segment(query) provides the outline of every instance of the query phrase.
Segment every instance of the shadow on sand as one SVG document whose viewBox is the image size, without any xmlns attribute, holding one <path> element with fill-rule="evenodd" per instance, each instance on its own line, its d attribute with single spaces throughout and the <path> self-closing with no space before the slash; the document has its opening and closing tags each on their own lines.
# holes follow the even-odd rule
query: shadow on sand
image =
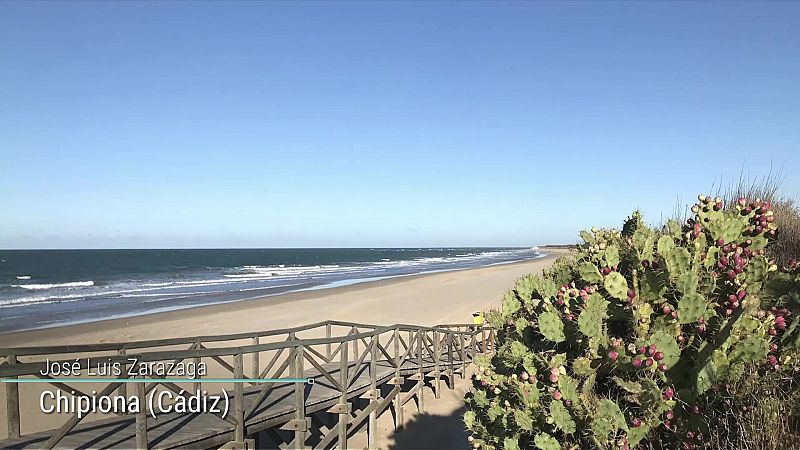
<svg viewBox="0 0 800 450">
<path fill-rule="evenodd" d="M 393 433 L 390 437 L 394 442 L 387 449 L 406 449 L 429 450 L 463 449 L 468 447 L 467 435 L 462 419 L 466 407 L 462 406 L 449 415 L 433 415 L 425 413 L 417 414 L 405 424 L 404 428 L 398 432 Z"/>
</svg>

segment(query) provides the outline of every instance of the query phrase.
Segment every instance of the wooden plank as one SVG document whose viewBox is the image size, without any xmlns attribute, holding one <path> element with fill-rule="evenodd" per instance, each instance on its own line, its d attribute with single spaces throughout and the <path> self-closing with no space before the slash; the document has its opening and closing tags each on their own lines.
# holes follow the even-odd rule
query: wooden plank
<svg viewBox="0 0 800 450">
<path fill-rule="evenodd" d="M 331 375 L 329 371 L 325 369 L 316 361 L 313 358 L 306 354 L 304 354 L 305 357 L 320 373 L 323 376 L 334 385 L 335 388 L 339 390 L 344 390 L 344 387 L 340 385 L 338 381 Z"/>
<path fill-rule="evenodd" d="M 20 428 L 21 430 L 20 419 L 19 390 L 19 384 L 11 382 L 5 384 L 6 405 L 7 427 L 9 438 L 16 438 L 20 437 Z M 17 363 L 17 357 L 13 354 L 9 354 L 6 358 L 7 367 L 14 367 Z M 16 376 L 8 378 L 17 378 Z"/>
<path fill-rule="evenodd" d="M 302 429 L 296 429 L 293 444 L 294 449 L 301 449 L 305 448 L 306 431 L 305 402 L 305 388 L 304 384 L 294 382 L 294 401 L 296 409 L 294 419 L 298 422 L 302 421 L 303 425 Z M 299 346 L 296 351 L 296 356 L 292 373 L 293 378 L 301 378 L 304 376 L 303 363 L 305 353 L 303 346 Z"/>
<path fill-rule="evenodd" d="M 141 409 L 136 414 L 135 428 L 136 440 L 136 445 L 137 449 L 144 450 L 148 449 L 149 443 L 148 439 L 147 420 L 147 408 L 145 389 L 145 383 L 135 383 L 135 389 Z"/>
<path fill-rule="evenodd" d="M 267 376 L 269 372 L 277 361 L 279 357 L 283 354 L 284 350 L 286 350 L 285 348 L 281 348 L 273 357 L 270 362 L 267 366 L 260 374 L 259 378 L 267 378 Z"/>
</svg>

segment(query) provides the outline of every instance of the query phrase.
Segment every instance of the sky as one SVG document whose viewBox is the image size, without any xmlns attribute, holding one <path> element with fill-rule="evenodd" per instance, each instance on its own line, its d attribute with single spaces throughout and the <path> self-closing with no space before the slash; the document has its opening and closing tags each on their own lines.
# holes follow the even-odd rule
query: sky
<svg viewBox="0 0 800 450">
<path fill-rule="evenodd" d="M 796 197 L 800 186 L 800 3 L 688 2 L 641 3 L 321 2 L 0 2 L 0 248 L 354 247 L 513 246 L 575 242 L 580 228 L 618 225 L 637 207 L 655 223 L 715 184 L 782 170 L 784 194 Z"/>
</svg>

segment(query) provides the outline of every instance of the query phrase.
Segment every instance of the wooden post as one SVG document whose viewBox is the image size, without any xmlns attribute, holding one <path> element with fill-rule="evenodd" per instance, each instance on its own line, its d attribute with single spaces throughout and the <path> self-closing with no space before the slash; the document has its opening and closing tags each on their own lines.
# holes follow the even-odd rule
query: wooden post
<svg viewBox="0 0 800 450">
<path fill-rule="evenodd" d="M 424 334 L 422 329 L 418 329 L 417 334 L 417 349 L 418 369 L 420 388 L 418 391 L 419 408 L 419 412 L 424 412 L 424 396 L 425 378 L 425 374 L 423 368 L 424 340 Z"/>
<path fill-rule="evenodd" d="M 259 356 L 260 356 L 258 351 L 254 351 L 252 354 L 253 367 L 252 370 L 252 377 L 250 378 L 256 379 L 260 378 L 260 367 Z M 252 338 L 252 345 L 259 345 L 260 341 L 259 335 Z"/>
<path fill-rule="evenodd" d="M 203 377 L 201 375 L 196 373 L 194 378 L 198 381 L 193 382 L 193 389 L 194 393 L 199 393 L 202 389 L 202 382 L 199 380 Z M 201 359 L 200 357 L 193 358 L 193 363 L 195 368 L 200 367 Z M 196 338 L 194 346 L 196 350 L 200 350 L 202 346 L 201 347 L 201 342 L 199 338 Z"/>
<path fill-rule="evenodd" d="M 400 380 L 400 370 L 402 362 L 400 361 L 401 357 L 400 352 L 400 337 L 399 328 L 395 328 L 393 333 L 394 339 L 394 343 L 393 347 L 394 351 L 394 358 L 396 366 L 395 375 L 396 379 Z M 395 429 L 398 430 L 402 428 L 404 424 L 403 415 L 403 406 L 401 400 L 400 395 L 396 395 L 392 401 L 395 412 Z"/>
<path fill-rule="evenodd" d="M 460 350 L 460 355 L 462 371 L 462 379 L 466 378 L 466 340 L 464 334 L 459 334 Z"/>
<path fill-rule="evenodd" d="M 236 427 L 235 425 L 234 441 L 239 442 L 243 442 L 245 437 L 244 416 L 243 382 L 239 380 L 243 379 L 243 357 L 242 353 L 234 354 L 234 378 L 237 379 L 234 383 L 234 416 Z"/>
<path fill-rule="evenodd" d="M 348 377 L 349 367 L 347 345 L 346 340 L 341 347 L 340 356 L 340 383 L 343 391 L 340 394 L 340 405 L 344 405 L 348 403 Z M 347 428 L 349 420 L 349 412 L 345 411 L 339 411 L 338 430 L 338 450 L 347 450 Z"/>
<path fill-rule="evenodd" d="M 118 395 L 122 396 L 127 398 L 127 383 L 121 383 L 118 389 Z M 118 350 L 118 355 L 122 356 L 126 355 L 126 350 L 123 348 Z M 123 364 L 124 369 L 123 370 L 127 371 L 127 364 Z"/>
<path fill-rule="evenodd" d="M 401 366 L 400 357 L 400 342 L 399 329 L 395 328 L 393 333 L 394 339 L 394 343 L 393 347 L 394 353 L 394 359 L 396 367 L 395 374 L 396 378 L 400 376 L 400 364 Z"/>
<path fill-rule="evenodd" d="M 136 448 L 140 450 L 148 450 L 147 421 L 147 412 L 146 387 L 144 382 L 135 382 L 135 389 L 139 404 L 139 410 L 136 414 L 135 426 L 136 430 Z"/>
<path fill-rule="evenodd" d="M 494 352 L 495 348 L 495 331 L 494 329 L 490 329 L 489 334 L 490 348 L 491 350 L 490 351 Z"/>
<path fill-rule="evenodd" d="M 434 382 L 435 398 L 438 399 L 440 398 L 441 383 L 440 360 L 440 344 L 438 331 L 433 331 L 434 345 L 434 374 L 435 378 Z"/>
<path fill-rule="evenodd" d="M 379 342 L 379 335 L 374 335 L 371 340 L 370 359 L 369 373 L 370 371 L 370 385 L 371 395 L 369 399 L 370 403 L 378 401 L 377 382 L 377 345 Z M 376 437 L 378 433 L 377 420 L 377 413 L 374 408 L 369 414 L 368 429 L 368 450 L 374 450 L 378 448 L 376 444 Z"/>
<path fill-rule="evenodd" d="M 484 354 L 487 350 L 487 347 L 486 332 L 485 328 L 481 325 L 481 341 L 482 351 Z"/>
<path fill-rule="evenodd" d="M 474 360 L 474 358 L 476 351 L 477 346 L 476 337 L 476 332 L 473 330 L 470 337 L 470 350 L 469 357 L 470 355 L 470 360 Z"/>
<path fill-rule="evenodd" d="M 301 449 L 305 448 L 305 443 L 307 430 L 305 424 L 306 424 L 305 409 L 305 384 L 295 382 L 294 386 L 295 406 L 296 404 L 295 416 L 296 424 L 293 448 L 297 449 Z M 299 379 L 304 377 L 304 347 L 301 345 L 297 347 L 295 359 L 292 363 L 292 374 L 293 378 Z"/>
<path fill-rule="evenodd" d="M 353 354 L 354 358 L 358 358 L 359 354 L 358 349 L 358 339 L 353 339 L 352 343 L 353 349 Z M 354 334 L 358 334 L 359 333 L 358 328 L 354 326 L 352 330 Z"/>
<path fill-rule="evenodd" d="M 332 356 L 332 344 L 333 343 L 329 342 L 326 345 L 326 356 L 329 363 Z M 332 325 L 327 323 L 326 328 L 326 338 L 330 339 L 332 336 Z"/>
<path fill-rule="evenodd" d="M 13 439 L 21 436 L 19 396 L 19 387 L 18 383 L 13 382 L 5 383 L 7 424 L 8 430 L 8 437 Z M 9 366 L 16 365 L 17 361 L 16 355 L 10 354 L 5 358 Z M 18 379 L 17 376 L 8 378 Z"/>
<path fill-rule="evenodd" d="M 454 389 L 454 356 L 453 347 L 454 343 L 452 331 L 448 331 L 447 333 L 448 345 L 448 385 L 449 389 Z"/>
</svg>

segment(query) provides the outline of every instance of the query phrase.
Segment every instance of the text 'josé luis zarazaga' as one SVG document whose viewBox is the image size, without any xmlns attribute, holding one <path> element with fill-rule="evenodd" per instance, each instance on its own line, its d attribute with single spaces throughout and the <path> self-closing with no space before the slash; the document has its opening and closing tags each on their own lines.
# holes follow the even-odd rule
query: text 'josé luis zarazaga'
<svg viewBox="0 0 800 450">
<path fill-rule="evenodd" d="M 192 379 L 206 376 L 207 368 L 205 362 L 181 362 L 168 361 L 144 362 L 135 357 L 128 357 L 125 362 L 111 360 L 95 361 L 89 358 L 84 360 L 78 359 L 67 361 L 59 361 L 51 362 L 49 357 L 46 361 L 46 367 L 39 372 L 42 376 L 54 377 L 75 376 L 103 377 L 126 375 L 130 377 L 182 377 Z"/>
</svg>

